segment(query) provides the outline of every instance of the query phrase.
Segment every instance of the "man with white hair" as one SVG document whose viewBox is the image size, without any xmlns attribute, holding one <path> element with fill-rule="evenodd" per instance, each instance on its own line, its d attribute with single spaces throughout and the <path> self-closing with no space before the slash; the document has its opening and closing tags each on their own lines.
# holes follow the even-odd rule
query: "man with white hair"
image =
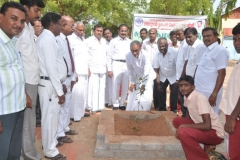
<svg viewBox="0 0 240 160">
<path fill-rule="evenodd" d="M 177 59 L 176 66 L 176 81 L 178 84 L 178 81 L 182 75 L 183 70 L 185 61 L 185 58 L 188 52 L 189 48 L 189 47 L 185 39 L 184 32 L 186 28 L 187 28 L 185 24 L 177 24 L 174 28 L 175 34 L 176 32 L 177 40 L 180 41 L 180 46 L 179 46 Z M 186 107 L 183 106 L 184 100 L 183 101 L 183 96 L 179 91 L 180 96 L 181 110 L 183 114 L 184 115 L 186 111 Z"/>
<path fill-rule="evenodd" d="M 78 21 L 74 23 L 74 33 L 68 37 L 73 51 L 73 55 L 75 63 L 76 73 L 76 83 L 74 86 L 72 90 L 72 106 L 70 106 L 70 118 L 72 118 L 76 123 L 76 121 L 80 121 L 83 116 L 88 117 L 91 115 L 84 112 L 87 105 L 87 101 L 88 81 L 88 52 L 87 45 L 86 45 L 84 37 L 85 32 L 85 28 L 83 23 L 79 21 Z"/>
<path fill-rule="evenodd" d="M 151 107 L 152 97 L 152 90 L 153 80 L 154 74 L 149 74 L 154 71 L 153 70 L 151 61 L 149 53 L 142 49 L 141 48 L 141 43 L 139 41 L 135 41 L 131 42 L 130 47 L 131 52 L 129 52 L 126 56 L 126 60 L 127 68 L 129 72 L 130 87 L 129 88 L 131 92 L 128 97 L 128 102 L 126 110 L 135 111 L 133 110 L 138 110 L 149 111 Z M 138 102 L 140 101 L 141 105 Z"/>
</svg>

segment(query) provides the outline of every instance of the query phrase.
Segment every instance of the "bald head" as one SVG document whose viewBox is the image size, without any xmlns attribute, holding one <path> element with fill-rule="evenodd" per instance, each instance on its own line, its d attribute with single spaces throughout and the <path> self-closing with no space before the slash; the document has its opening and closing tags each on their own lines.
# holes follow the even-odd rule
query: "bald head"
<svg viewBox="0 0 240 160">
<path fill-rule="evenodd" d="M 62 33 L 66 36 L 71 35 L 73 31 L 74 24 L 74 20 L 69 16 L 63 16 L 61 17 L 62 25 Z"/>
<path fill-rule="evenodd" d="M 167 52 L 168 48 L 168 43 L 166 38 L 159 38 L 157 42 L 158 46 L 158 48 L 161 54 L 162 53 L 164 56 Z"/>
</svg>

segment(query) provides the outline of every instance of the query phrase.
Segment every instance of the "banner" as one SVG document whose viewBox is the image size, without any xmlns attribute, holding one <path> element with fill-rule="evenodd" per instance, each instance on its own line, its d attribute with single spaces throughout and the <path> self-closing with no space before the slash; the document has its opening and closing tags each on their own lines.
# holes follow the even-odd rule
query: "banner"
<svg viewBox="0 0 240 160">
<path fill-rule="evenodd" d="M 137 40 L 141 41 L 140 35 L 140 31 L 142 28 L 146 28 L 149 32 L 149 29 L 153 28 L 157 29 L 158 33 L 157 37 L 159 38 L 163 37 L 167 38 L 170 43 L 169 35 L 170 31 L 172 31 L 177 24 L 181 23 L 186 24 L 187 27 L 195 27 L 197 30 L 199 39 L 202 40 L 202 30 L 204 27 L 205 29 L 207 16 L 175 16 L 165 15 L 145 14 L 134 14 L 133 24 L 132 33 L 132 40 Z"/>
</svg>

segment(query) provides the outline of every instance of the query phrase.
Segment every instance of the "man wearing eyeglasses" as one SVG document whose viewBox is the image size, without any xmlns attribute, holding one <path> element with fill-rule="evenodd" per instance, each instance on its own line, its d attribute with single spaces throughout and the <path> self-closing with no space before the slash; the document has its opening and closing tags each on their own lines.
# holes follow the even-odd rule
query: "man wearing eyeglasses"
<svg viewBox="0 0 240 160">
<path fill-rule="evenodd" d="M 62 84 L 66 98 L 65 102 L 62 106 L 60 112 L 58 128 L 58 141 L 61 142 L 66 143 L 70 143 L 74 141 L 70 138 L 65 135 L 74 135 L 79 134 L 73 130 L 70 130 L 69 126 L 70 122 L 70 114 L 69 109 L 72 104 L 72 89 L 75 82 L 75 66 L 73 56 L 73 51 L 70 46 L 70 43 L 67 36 L 72 34 L 73 33 L 74 21 L 71 17 L 67 16 L 62 16 L 61 20 L 62 24 L 62 30 L 59 36 L 56 37 L 58 45 L 63 55 L 67 68 L 67 78 Z"/>
</svg>

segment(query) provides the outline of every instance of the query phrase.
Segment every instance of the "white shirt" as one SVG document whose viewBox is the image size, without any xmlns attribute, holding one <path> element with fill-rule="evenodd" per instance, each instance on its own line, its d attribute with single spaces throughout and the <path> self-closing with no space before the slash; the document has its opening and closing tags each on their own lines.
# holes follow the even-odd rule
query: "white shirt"
<svg viewBox="0 0 240 160">
<path fill-rule="evenodd" d="M 130 46 L 131 40 L 127 38 L 123 39 L 119 36 L 110 41 L 110 43 L 107 50 L 107 67 L 108 71 L 112 71 L 112 61 L 115 60 L 125 60 L 126 58 L 126 54 L 130 52 Z"/>
<path fill-rule="evenodd" d="M 46 29 L 45 28 L 39 37 L 38 36 L 37 45 L 37 51 L 40 63 L 40 76 L 44 76 L 49 77 L 54 88 L 58 96 L 60 96 L 64 94 L 62 88 L 61 80 L 62 81 L 66 80 L 67 73 L 67 69 L 61 51 L 58 46 L 56 39 L 52 32 Z"/>
<path fill-rule="evenodd" d="M 26 81 L 26 83 L 34 85 L 38 84 L 39 80 L 39 71 L 40 73 L 39 66 L 39 62 L 36 49 L 36 44 L 34 40 L 35 36 L 34 30 L 31 24 L 32 23 L 25 23 L 25 26 L 23 30 L 17 39 L 16 46 L 17 51 L 20 52 L 21 52 L 24 69 L 24 73 Z"/>
<path fill-rule="evenodd" d="M 98 39 L 94 36 L 92 36 L 87 39 L 86 38 L 86 43 L 88 48 L 89 60 L 89 67 L 91 72 L 94 73 L 106 73 L 106 49 L 107 51 L 106 43 L 105 39 L 101 38 L 99 42 Z"/>
<path fill-rule="evenodd" d="M 189 51 L 185 56 L 185 60 L 188 60 L 186 68 L 186 75 L 189 75 L 193 77 L 197 66 L 201 59 L 203 54 L 203 49 L 205 46 L 201 40 L 197 39 L 192 46 L 189 46 Z"/>
<path fill-rule="evenodd" d="M 219 43 L 217 41 L 209 46 L 204 48 L 203 51 L 203 55 L 199 63 L 196 73 L 195 78 L 195 82 L 196 90 L 202 92 L 211 92 L 214 90 L 216 82 L 218 75 L 218 70 L 223 69 L 225 69 L 227 65 L 229 57 L 229 52 L 223 47 L 217 44 Z"/>
<path fill-rule="evenodd" d="M 177 59 L 176 70 L 177 68 L 176 73 L 177 71 L 176 76 L 176 80 L 179 80 L 182 74 L 183 69 L 185 61 L 185 54 L 187 54 L 189 49 L 188 43 L 187 45 L 185 38 L 184 40 L 180 42 L 180 46 L 177 53 Z"/>
<path fill-rule="evenodd" d="M 129 73 L 129 79 L 132 84 L 136 84 L 139 80 L 139 78 L 143 78 L 146 77 L 146 79 L 150 78 L 149 77 L 151 68 L 152 68 L 149 53 L 144 50 L 140 50 L 142 51 L 140 52 L 138 58 L 134 57 L 132 53 L 133 52 L 129 52 L 126 56 L 126 62 Z M 145 81 L 142 83 L 145 84 L 147 83 L 147 80 Z"/>
<path fill-rule="evenodd" d="M 82 37 L 82 39 L 79 37 L 74 33 L 70 36 L 68 36 L 69 41 L 71 45 L 73 52 L 73 56 L 75 64 L 76 73 L 78 74 L 82 74 L 84 75 L 88 74 L 88 58 L 89 60 L 88 50 L 84 37 Z"/>
<path fill-rule="evenodd" d="M 159 52 L 156 53 L 154 58 L 153 61 L 153 68 L 158 69 L 156 68 L 160 68 L 159 75 L 160 73 L 160 81 L 163 82 L 165 82 L 167 78 L 171 85 L 172 84 L 176 82 L 176 67 L 177 55 L 177 51 L 173 49 L 170 47 L 168 47 L 168 50 L 164 57 L 163 54 Z"/>
<path fill-rule="evenodd" d="M 151 62 L 153 62 L 153 58 L 154 56 L 158 51 L 157 39 L 156 38 L 153 44 L 150 42 L 150 40 L 145 41 L 143 44 L 142 48 L 147 51 L 150 55 Z"/>
<path fill-rule="evenodd" d="M 220 109 L 227 115 L 231 115 L 232 112 L 235 108 L 239 98 L 240 92 L 240 79 L 239 81 L 240 75 L 240 62 L 238 62 L 234 67 L 233 69 L 227 85 L 226 91 L 219 106 Z"/>
<path fill-rule="evenodd" d="M 62 55 L 64 58 L 67 64 L 68 70 L 67 76 L 68 75 L 72 76 L 71 77 L 71 81 L 75 81 L 75 73 L 72 72 L 72 66 L 70 56 L 69 54 L 72 54 L 73 52 L 73 50 L 71 50 L 72 53 L 69 53 L 68 45 L 67 43 L 66 36 L 62 33 L 60 33 L 60 35 L 56 37 L 57 42 L 62 54 Z M 74 65 L 75 64 L 74 62 L 74 58 L 73 61 Z M 69 45 L 70 49 L 71 49 L 71 45 L 70 47 Z M 75 72 L 75 67 L 74 70 Z M 70 41 L 69 44 L 70 45 Z M 73 58 L 73 55 L 72 56 Z"/>
</svg>

